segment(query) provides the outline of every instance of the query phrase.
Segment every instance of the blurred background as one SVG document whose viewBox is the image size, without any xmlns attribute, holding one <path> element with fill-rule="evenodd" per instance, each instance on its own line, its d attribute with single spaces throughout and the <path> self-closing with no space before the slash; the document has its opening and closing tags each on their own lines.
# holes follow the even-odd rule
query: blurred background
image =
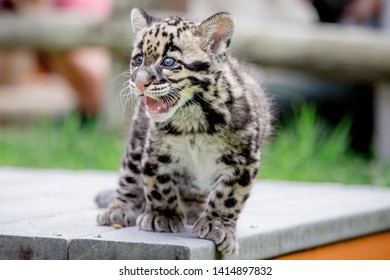
<svg viewBox="0 0 390 280">
<path fill-rule="evenodd" d="M 127 71 L 132 38 L 129 16 L 132 7 L 141 7 L 158 16 L 181 14 L 200 21 L 219 11 L 227 11 L 233 14 L 237 24 L 232 47 L 233 54 L 248 64 L 261 85 L 273 101 L 275 114 L 275 132 L 263 156 L 260 177 L 272 179 L 337 182 L 352 184 L 390 185 L 390 35 L 390 0 L 159 0 L 136 1 L 126 0 L 0 0 L 0 166 L 44 168 L 91 169 L 118 170 L 125 142 L 132 102 L 126 87 Z"/>
</svg>

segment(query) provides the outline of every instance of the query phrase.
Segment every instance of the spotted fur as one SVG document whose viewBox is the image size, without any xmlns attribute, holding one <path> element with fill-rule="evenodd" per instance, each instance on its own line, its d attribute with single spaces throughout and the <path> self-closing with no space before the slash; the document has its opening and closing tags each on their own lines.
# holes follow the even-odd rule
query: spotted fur
<svg viewBox="0 0 390 280">
<path fill-rule="evenodd" d="M 130 68 L 130 87 L 133 94 L 139 97 L 128 146 L 123 161 L 117 194 L 114 201 L 97 216 L 100 225 L 120 224 L 124 226 L 138 226 L 141 230 L 167 232 L 178 232 L 184 230 L 185 223 L 194 224 L 193 231 L 196 236 L 214 241 L 218 250 L 227 255 L 239 253 L 235 230 L 237 220 L 250 193 L 253 180 L 257 174 L 262 149 L 271 129 L 269 103 L 256 82 L 230 54 L 229 47 L 234 28 L 234 20 L 230 14 L 218 13 L 200 23 L 189 21 L 179 17 L 171 17 L 161 20 L 151 16 L 141 9 L 133 9 L 131 16 L 135 39 Z"/>
</svg>

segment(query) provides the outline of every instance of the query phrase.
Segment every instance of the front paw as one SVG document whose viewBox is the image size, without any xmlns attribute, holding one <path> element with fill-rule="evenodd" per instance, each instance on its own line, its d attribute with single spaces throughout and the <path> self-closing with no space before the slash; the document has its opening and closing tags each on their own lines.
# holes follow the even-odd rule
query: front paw
<svg viewBox="0 0 390 280">
<path fill-rule="evenodd" d="M 239 245 L 236 238 L 235 227 L 226 223 L 222 220 L 218 218 L 210 219 L 206 217 L 201 217 L 195 224 L 193 230 L 194 234 L 198 237 L 203 239 L 207 239 L 212 241 L 217 245 L 217 250 L 226 255 L 238 255 Z"/>
<path fill-rule="evenodd" d="M 115 206 L 107 208 L 103 210 L 98 214 L 97 221 L 99 225 L 104 225 L 108 226 L 116 224 L 127 227 L 128 226 L 135 226 L 137 217 L 139 215 L 139 211 L 136 211 L 134 208 L 123 205 L 121 206 Z"/>
<path fill-rule="evenodd" d="M 170 212 L 149 211 L 140 215 L 137 220 L 137 224 L 141 230 L 149 231 L 166 232 L 180 232 L 184 230 L 184 216 L 182 215 Z"/>
</svg>

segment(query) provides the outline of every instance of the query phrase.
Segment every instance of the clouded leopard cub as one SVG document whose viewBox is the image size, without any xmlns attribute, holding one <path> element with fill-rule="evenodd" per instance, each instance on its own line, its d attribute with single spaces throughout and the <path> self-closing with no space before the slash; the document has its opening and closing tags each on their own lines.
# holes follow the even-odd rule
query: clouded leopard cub
<svg viewBox="0 0 390 280">
<path fill-rule="evenodd" d="M 215 14 L 201 23 L 189 21 L 179 17 L 171 17 L 161 20 L 151 16 L 141 9 L 134 9 L 131 14 L 135 40 L 130 67 L 130 85 L 132 94 L 139 96 L 130 139 L 123 161 L 120 180 L 116 198 L 98 217 L 98 223 L 102 225 L 120 224 L 124 226 L 137 226 L 143 231 L 178 232 L 184 230 L 184 223 L 194 224 L 193 231 L 197 237 L 215 241 L 218 250 L 225 254 L 238 254 L 238 246 L 235 230 L 238 217 L 250 193 L 252 182 L 258 172 L 261 150 L 270 131 L 270 120 L 269 103 L 256 83 L 230 55 L 229 47 L 234 27 L 232 15 L 225 13 Z"/>
</svg>

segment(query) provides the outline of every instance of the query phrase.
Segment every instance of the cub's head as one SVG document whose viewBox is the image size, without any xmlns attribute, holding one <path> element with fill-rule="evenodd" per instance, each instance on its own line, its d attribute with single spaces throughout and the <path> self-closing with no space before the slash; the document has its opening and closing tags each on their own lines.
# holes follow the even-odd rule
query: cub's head
<svg viewBox="0 0 390 280">
<path fill-rule="evenodd" d="M 170 118 L 180 107 L 189 105 L 196 94 L 200 92 L 209 91 L 211 85 L 215 80 L 216 73 L 220 71 L 218 66 L 225 59 L 230 43 L 234 28 L 234 22 L 232 16 L 227 13 L 219 13 L 212 16 L 201 23 L 192 22 L 178 17 L 171 17 L 161 20 L 149 15 L 144 11 L 136 8 L 132 10 L 131 19 L 134 35 L 134 46 L 131 58 L 130 69 L 130 87 L 132 94 L 145 97 L 146 112 L 151 119 L 157 122 L 162 122 Z"/>
</svg>

